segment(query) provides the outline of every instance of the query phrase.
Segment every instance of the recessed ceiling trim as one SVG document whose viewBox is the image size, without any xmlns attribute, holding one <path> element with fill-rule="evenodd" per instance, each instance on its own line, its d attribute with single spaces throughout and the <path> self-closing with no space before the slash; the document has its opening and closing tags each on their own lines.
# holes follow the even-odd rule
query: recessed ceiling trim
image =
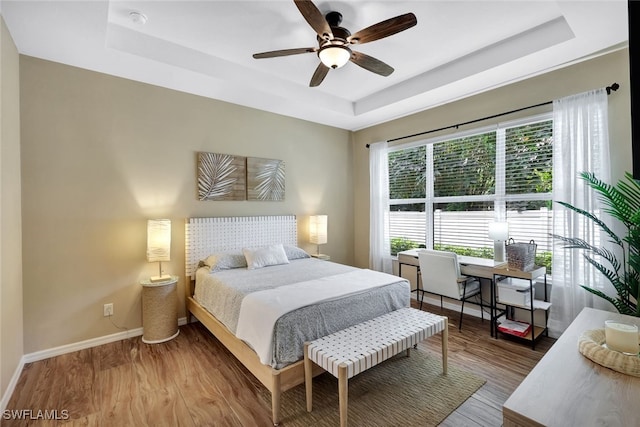
<svg viewBox="0 0 640 427">
<path fill-rule="evenodd" d="M 346 66 L 333 72 L 320 88 L 308 88 L 308 74 L 317 66 L 318 58 L 312 55 L 257 64 L 250 55 L 256 51 L 288 46 L 312 46 L 316 40 L 290 0 L 258 1 L 111 0 L 45 1 L 0 0 L 3 18 L 19 53 L 161 87 L 350 130 L 361 129 L 451 102 L 571 64 L 628 41 L 627 1 L 620 0 L 493 1 L 369 1 L 321 3 L 322 9 L 340 9 L 350 20 L 348 27 L 361 28 L 386 17 L 409 11 L 415 13 L 419 25 L 382 43 L 363 44 L 362 51 L 393 64 L 397 72 L 385 79 L 355 67 Z M 548 38 L 559 36 L 539 28 L 529 35 L 539 45 L 517 46 L 510 60 L 494 46 L 498 58 L 468 55 L 479 48 L 490 47 L 496 42 L 557 18 L 562 17 L 569 23 L 555 22 L 576 34 L 572 39 L 554 45 Z M 115 44 L 109 24 L 120 25 L 138 33 Z M 133 25 L 128 14 L 136 9 L 150 18 L 144 26 Z M 173 51 L 161 52 L 166 47 L 180 51 L 178 58 L 172 61 L 166 58 Z M 406 84 L 398 84 L 407 78 L 413 80 Z M 154 51 L 152 57 L 145 49 Z"/>
<path fill-rule="evenodd" d="M 354 104 L 347 100 L 322 92 L 318 93 L 312 92 L 305 86 L 295 84 L 271 75 L 265 75 L 260 81 L 259 87 L 255 82 L 255 70 L 231 62 L 217 57 L 164 40 L 143 33 L 114 23 L 109 23 L 107 27 L 106 47 L 192 71 L 225 81 L 225 85 L 234 84 L 238 85 L 238 90 L 246 91 L 248 87 L 254 87 L 256 94 L 265 93 L 278 95 L 282 93 L 294 94 L 298 102 L 311 103 L 317 108 L 322 108 L 350 116 L 354 116 Z"/>
<path fill-rule="evenodd" d="M 355 115 L 360 115 L 412 97 L 463 79 L 542 50 L 554 46 L 572 39 L 575 35 L 564 17 L 559 17 L 542 24 L 447 63 L 407 80 L 382 90 L 374 94 L 356 101 L 355 106 Z"/>
</svg>

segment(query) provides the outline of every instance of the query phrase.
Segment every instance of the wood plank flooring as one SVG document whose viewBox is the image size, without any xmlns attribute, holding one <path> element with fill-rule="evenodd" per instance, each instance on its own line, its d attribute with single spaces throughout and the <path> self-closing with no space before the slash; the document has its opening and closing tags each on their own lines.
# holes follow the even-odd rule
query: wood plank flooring
<svg viewBox="0 0 640 427">
<path fill-rule="evenodd" d="M 36 418 L 39 410 L 57 410 L 59 418 L 65 418 L 63 410 L 68 411 L 68 419 L 56 421 L 44 420 L 0 420 L 2 426 L 167 426 L 272 426 L 270 405 L 258 395 L 263 386 L 199 323 L 182 326 L 178 337 L 166 343 L 146 345 L 137 337 L 28 364 L 21 375 L 15 391 L 6 410 L 31 410 L 31 417 Z M 432 305 L 424 305 L 425 310 L 449 316 L 449 363 L 472 371 L 486 379 L 487 383 L 444 421 L 441 426 L 502 426 L 501 406 L 554 342 L 551 338 L 542 338 L 534 350 L 526 343 L 501 338 L 497 340 L 489 336 L 489 322 L 470 316 L 464 316 L 462 332 L 457 329 L 458 313 Z M 419 345 L 437 357 L 440 353 L 440 336 L 434 336 Z"/>
</svg>

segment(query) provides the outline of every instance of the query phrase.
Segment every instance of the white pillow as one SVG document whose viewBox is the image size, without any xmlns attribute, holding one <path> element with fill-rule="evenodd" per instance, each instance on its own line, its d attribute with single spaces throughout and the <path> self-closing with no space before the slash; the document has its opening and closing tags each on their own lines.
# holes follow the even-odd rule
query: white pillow
<svg viewBox="0 0 640 427">
<path fill-rule="evenodd" d="M 300 248 L 293 246 L 283 245 L 284 249 L 285 252 L 289 261 L 298 259 L 309 258 L 311 257 L 307 252 Z"/>
<path fill-rule="evenodd" d="M 243 254 L 239 252 L 235 253 L 219 253 L 213 254 L 206 258 L 203 262 L 204 265 L 208 266 L 211 272 L 215 272 L 230 269 L 243 268 L 247 268 L 246 260 Z"/>
<path fill-rule="evenodd" d="M 246 259 L 248 269 L 258 269 L 267 266 L 283 264 L 288 264 L 289 261 L 285 252 L 282 244 L 279 244 L 256 248 L 243 248 L 243 253 Z"/>
</svg>

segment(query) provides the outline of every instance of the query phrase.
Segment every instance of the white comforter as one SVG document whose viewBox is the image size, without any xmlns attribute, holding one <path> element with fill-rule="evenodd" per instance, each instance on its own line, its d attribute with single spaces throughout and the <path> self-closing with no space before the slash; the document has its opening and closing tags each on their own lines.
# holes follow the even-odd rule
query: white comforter
<svg viewBox="0 0 640 427">
<path fill-rule="evenodd" d="M 373 288 L 384 286 L 398 281 L 398 277 L 389 274 L 363 269 L 312 280 L 296 283 L 262 291 L 255 292 L 245 296 L 241 304 L 236 335 L 253 347 L 263 364 L 270 364 L 272 356 L 272 339 L 275 322 L 283 315 L 294 310 L 313 304 L 363 292 Z"/>
</svg>

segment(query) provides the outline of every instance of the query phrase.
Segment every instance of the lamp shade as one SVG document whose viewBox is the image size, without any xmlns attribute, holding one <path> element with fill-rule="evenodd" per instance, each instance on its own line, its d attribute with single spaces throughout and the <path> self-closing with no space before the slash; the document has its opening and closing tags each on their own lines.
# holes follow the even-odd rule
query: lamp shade
<svg viewBox="0 0 640 427">
<path fill-rule="evenodd" d="M 309 228 L 310 242 L 316 244 L 327 244 L 327 227 L 328 219 L 327 215 L 316 215 L 310 217 L 309 224 Z"/>
<path fill-rule="evenodd" d="M 321 49 L 318 54 L 323 64 L 330 68 L 336 69 L 341 67 L 345 65 L 349 60 L 351 56 L 351 51 L 349 48 L 342 46 L 328 46 Z"/>
<path fill-rule="evenodd" d="M 148 220 L 147 229 L 147 260 L 150 262 L 165 261 L 170 261 L 171 229 L 171 221 L 168 219 L 157 219 L 153 220 Z"/>
<path fill-rule="evenodd" d="M 489 224 L 489 229 L 488 234 L 489 238 L 495 241 L 507 241 L 509 236 L 509 230 L 507 222 L 494 222 Z"/>
</svg>

